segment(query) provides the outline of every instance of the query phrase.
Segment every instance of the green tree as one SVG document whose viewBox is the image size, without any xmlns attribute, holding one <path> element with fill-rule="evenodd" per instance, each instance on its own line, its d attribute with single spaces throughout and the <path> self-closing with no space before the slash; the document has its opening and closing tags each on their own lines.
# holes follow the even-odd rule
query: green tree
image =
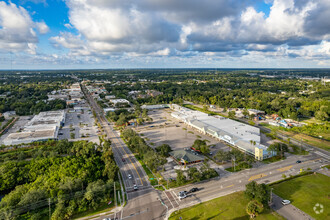
<svg viewBox="0 0 330 220">
<path fill-rule="evenodd" d="M 254 180 L 246 185 L 246 189 L 244 193 L 245 193 L 246 197 L 251 200 L 256 200 L 266 206 L 270 198 L 270 189 L 268 185 L 264 184 L 257 184 Z"/>
<path fill-rule="evenodd" d="M 228 116 L 230 118 L 234 118 L 236 114 L 235 111 L 229 111 Z"/>
<path fill-rule="evenodd" d="M 247 214 L 251 217 L 249 218 L 254 218 L 263 211 L 263 207 L 262 203 L 261 203 L 256 200 L 251 200 L 247 205 L 246 210 Z"/>
<path fill-rule="evenodd" d="M 159 146 L 154 149 L 162 155 L 162 156 L 167 157 L 169 156 L 169 152 L 173 151 L 172 150 L 171 147 L 167 144 L 163 144 Z"/>
<path fill-rule="evenodd" d="M 176 182 L 177 186 L 179 186 L 183 185 L 186 181 L 186 177 L 183 172 L 184 171 L 178 170 L 176 170 L 177 178 L 176 177 Z"/>
<path fill-rule="evenodd" d="M 226 152 L 220 149 L 215 155 L 215 158 L 220 161 L 224 162 L 225 161 L 230 160 L 230 153 L 228 152 Z"/>
</svg>

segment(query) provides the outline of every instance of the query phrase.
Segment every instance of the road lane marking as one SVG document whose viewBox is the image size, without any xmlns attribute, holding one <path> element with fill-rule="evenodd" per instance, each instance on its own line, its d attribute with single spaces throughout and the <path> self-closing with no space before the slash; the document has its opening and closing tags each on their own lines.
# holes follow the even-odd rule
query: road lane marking
<svg viewBox="0 0 330 220">
<path fill-rule="evenodd" d="M 292 165 L 289 166 L 277 169 L 277 171 L 282 172 L 286 171 L 292 168 Z"/>
<path fill-rule="evenodd" d="M 234 184 L 230 185 L 223 188 L 229 188 L 234 186 Z"/>
<path fill-rule="evenodd" d="M 105 130 L 111 131 L 108 133 L 113 133 L 114 137 L 116 137 L 115 133 L 112 130 L 110 126 L 108 128 L 108 120 L 104 117 L 103 119 L 101 116 L 100 112 L 98 112 L 99 119 L 101 124 L 106 123 L 106 126 L 102 126 L 106 129 Z M 140 179 L 141 184 L 143 185 L 142 179 L 137 170 L 135 166 L 129 156 L 128 158 L 136 171 Z M 128 154 L 127 153 L 118 140 L 117 139 L 119 146 L 120 144 L 120 146 L 124 151 L 128 156 Z M 96 104 L 94 100 L 93 99 L 94 103 L 93 102 L 95 109 L 97 109 L 98 105 Z M 96 113 L 98 111 L 95 111 L 95 112 Z"/>
<path fill-rule="evenodd" d="M 124 156 L 126 156 L 127 154 L 128 158 L 136 171 L 139 177 L 141 184 L 143 185 L 142 179 L 134 164 L 129 156 L 129 155 L 123 147 L 121 143 L 119 142 L 120 141 L 114 138 L 114 142 L 117 141 L 120 146 L 124 151 L 126 155 Z M 112 133 L 114 133 L 113 131 Z"/>
<path fill-rule="evenodd" d="M 260 174 L 258 174 L 250 177 L 248 181 L 256 180 L 257 179 L 267 176 L 266 174 L 262 173 Z"/>
</svg>

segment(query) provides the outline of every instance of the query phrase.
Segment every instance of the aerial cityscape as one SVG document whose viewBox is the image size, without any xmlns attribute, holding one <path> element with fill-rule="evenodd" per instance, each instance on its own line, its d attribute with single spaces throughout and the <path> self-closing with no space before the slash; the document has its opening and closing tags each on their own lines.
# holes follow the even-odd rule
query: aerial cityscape
<svg viewBox="0 0 330 220">
<path fill-rule="evenodd" d="M 0 1 L 0 220 L 38 220 L 49 219 L 112 220 L 116 219 L 139 220 L 259 219 L 320 220 L 330 219 L 330 8 L 330 2 L 326 0 L 206 0 L 202 1 L 188 0 L 62 0 L 18 0 Z"/>
</svg>

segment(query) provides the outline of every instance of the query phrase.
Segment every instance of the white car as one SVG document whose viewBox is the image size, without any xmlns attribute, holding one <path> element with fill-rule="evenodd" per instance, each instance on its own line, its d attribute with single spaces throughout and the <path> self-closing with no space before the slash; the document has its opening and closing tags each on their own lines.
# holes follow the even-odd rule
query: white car
<svg viewBox="0 0 330 220">
<path fill-rule="evenodd" d="M 186 198 L 187 196 L 186 191 L 182 191 L 180 192 L 179 192 L 178 196 L 180 200 Z"/>
<path fill-rule="evenodd" d="M 138 186 L 136 185 L 133 186 L 134 190 L 138 190 Z"/>
<path fill-rule="evenodd" d="M 280 202 L 284 205 L 287 205 L 291 203 L 289 200 L 283 200 Z"/>
<path fill-rule="evenodd" d="M 128 178 L 131 179 L 132 179 L 132 177 L 129 173 L 128 175 Z"/>
</svg>

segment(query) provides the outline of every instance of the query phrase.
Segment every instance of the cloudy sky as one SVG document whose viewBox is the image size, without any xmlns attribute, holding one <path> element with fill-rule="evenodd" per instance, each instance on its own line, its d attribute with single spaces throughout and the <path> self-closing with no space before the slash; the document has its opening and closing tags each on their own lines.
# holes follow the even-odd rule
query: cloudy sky
<svg viewBox="0 0 330 220">
<path fill-rule="evenodd" d="M 0 1 L 0 69 L 57 69 L 80 68 L 174 68 L 178 67 L 245 68 L 330 68 L 330 0 L 324 0 L 135 0 L 20 0 Z"/>
</svg>

